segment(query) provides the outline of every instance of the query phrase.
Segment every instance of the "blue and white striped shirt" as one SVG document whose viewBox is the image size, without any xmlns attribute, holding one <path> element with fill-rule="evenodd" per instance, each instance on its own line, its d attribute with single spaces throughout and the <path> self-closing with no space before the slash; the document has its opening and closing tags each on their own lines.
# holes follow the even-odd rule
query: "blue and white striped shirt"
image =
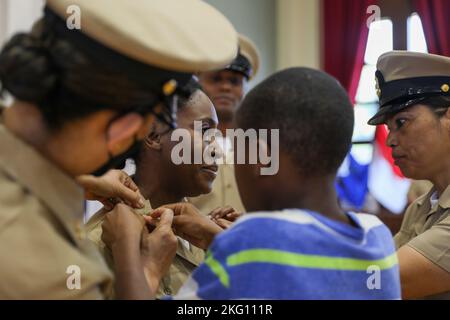
<svg viewBox="0 0 450 320">
<path fill-rule="evenodd" d="M 241 218 L 228 230 L 217 236 L 210 248 L 205 261 L 194 273 L 175 298 L 182 299 L 401 299 L 398 263 L 392 236 L 387 227 L 374 215 L 347 213 L 358 227 L 347 225 L 310 211 L 291 209 L 278 212 L 251 213 Z"/>
</svg>

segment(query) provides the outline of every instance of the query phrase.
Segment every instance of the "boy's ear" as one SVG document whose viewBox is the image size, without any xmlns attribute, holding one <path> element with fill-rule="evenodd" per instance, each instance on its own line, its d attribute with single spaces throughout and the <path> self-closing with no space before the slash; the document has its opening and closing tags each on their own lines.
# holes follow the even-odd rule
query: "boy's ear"
<svg viewBox="0 0 450 320">
<path fill-rule="evenodd" d="M 109 152 L 114 156 L 119 154 L 127 150 L 134 142 L 136 136 L 141 129 L 144 123 L 144 118 L 140 115 L 136 113 L 129 113 L 113 121 L 109 126 L 107 130 L 107 147 Z"/>
</svg>

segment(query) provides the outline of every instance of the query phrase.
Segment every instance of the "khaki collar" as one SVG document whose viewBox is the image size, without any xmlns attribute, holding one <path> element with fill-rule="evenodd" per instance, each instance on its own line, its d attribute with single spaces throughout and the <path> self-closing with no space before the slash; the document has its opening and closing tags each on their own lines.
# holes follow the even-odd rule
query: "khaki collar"
<svg viewBox="0 0 450 320">
<path fill-rule="evenodd" d="M 432 196 L 436 190 L 433 186 L 429 192 L 425 195 L 422 196 L 417 199 L 417 204 L 418 206 L 422 206 L 425 203 L 429 203 Z"/>
<path fill-rule="evenodd" d="M 178 244 L 177 248 L 176 255 L 197 267 L 203 262 L 204 258 L 204 251 L 190 244 L 190 249 L 186 248 L 182 243 L 182 242 L 179 237 L 178 240 Z"/>
<path fill-rule="evenodd" d="M 440 195 L 438 204 L 439 204 L 440 207 L 446 209 L 450 208 L 450 184 L 441 195 Z"/>
<path fill-rule="evenodd" d="M 0 164 L 2 169 L 26 189 L 44 203 L 61 223 L 75 241 L 78 237 L 74 233 L 74 226 L 76 230 L 82 222 L 84 206 L 84 193 L 82 189 L 76 182 L 30 146 L 12 134 L 5 126 L 0 123 Z"/>
<path fill-rule="evenodd" d="M 450 184 L 441 195 L 440 195 L 438 203 L 438 208 L 446 209 L 450 208 Z M 435 187 L 433 185 L 433 188 L 425 195 L 421 197 L 417 200 L 417 204 L 419 207 L 426 206 L 424 207 L 429 207 L 431 209 L 431 205 L 430 200 L 432 196 L 436 191 Z M 430 215 L 438 211 L 437 208 L 435 210 L 427 210 L 427 215 Z"/>
</svg>

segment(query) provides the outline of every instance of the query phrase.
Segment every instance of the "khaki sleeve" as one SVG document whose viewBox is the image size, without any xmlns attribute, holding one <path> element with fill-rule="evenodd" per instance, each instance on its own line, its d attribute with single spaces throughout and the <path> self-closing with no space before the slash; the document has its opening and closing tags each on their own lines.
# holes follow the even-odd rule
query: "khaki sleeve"
<svg viewBox="0 0 450 320">
<path fill-rule="evenodd" d="M 75 246 L 58 227 L 56 221 L 52 221 L 45 209 L 37 205 L 29 206 L 25 204 L 21 209 L 27 209 L 26 214 L 20 213 L 0 234 L 0 255 L 2 259 L 2 265 L 0 269 L 0 299 L 104 299 L 104 289 L 111 281 L 111 275 L 94 245 L 87 239 L 81 242 L 79 247 Z"/>
<path fill-rule="evenodd" d="M 450 215 L 425 232 L 417 236 L 406 244 L 420 253 L 428 259 L 443 269 L 450 273 Z"/>
<path fill-rule="evenodd" d="M 413 238 L 413 234 L 412 230 L 414 223 L 417 219 L 417 214 L 418 216 L 419 209 L 417 204 L 418 200 L 416 200 L 409 206 L 406 211 L 402 222 L 401 227 L 397 234 L 395 234 L 394 239 L 395 245 L 397 249 L 405 245 Z"/>
</svg>

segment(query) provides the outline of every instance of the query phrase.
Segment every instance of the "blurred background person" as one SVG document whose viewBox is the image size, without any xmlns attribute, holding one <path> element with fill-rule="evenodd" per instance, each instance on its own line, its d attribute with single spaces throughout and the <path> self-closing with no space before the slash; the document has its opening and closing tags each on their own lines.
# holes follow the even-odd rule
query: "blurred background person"
<svg viewBox="0 0 450 320">
<path fill-rule="evenodd" d="M 243 98 L 247 87 L 247 82 L 251 80 L 258 73 L 260 62 L 260 57 L 257 49 L 251 40 L 242 35 L 239 35 L 239 54 L 226 68 L 199 74 L 199 81 L 205 93 L 209 96 L 215 107 L 219 120 L 219 128 L 222 133 L 223 139 L 218 139 L 218 143 L 221 147 L 224 154 L 223 163 L 219 165 L 219 171 L 211 193 L 195 198 L 191 198 L 190 202 L 200 209 L 199 210 L 205 214 L 211 213 L 215 216 L 237 215 L 245 211 L 237 187 L 234 175 L 234 165 L 231 163 L 234 159 L 232 147 L 232 141 L 226 137 L 226 129 L 233 129 L 233 115 Z"/>
</svg>

